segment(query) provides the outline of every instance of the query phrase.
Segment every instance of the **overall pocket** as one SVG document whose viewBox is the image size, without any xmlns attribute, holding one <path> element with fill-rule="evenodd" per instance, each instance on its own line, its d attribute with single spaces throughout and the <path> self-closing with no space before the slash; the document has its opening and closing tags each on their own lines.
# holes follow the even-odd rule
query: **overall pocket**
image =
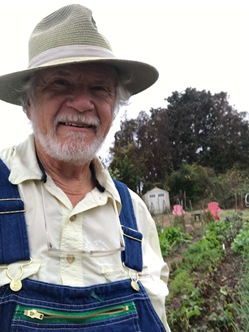
<svg viewBox="0 0 249 332">
<path fill-rule="evenodd" d="M 45 330 L 46 332 L 51 331 L 75 331 L 79 332 L 88 331 L 100 332 L 107 331 L 109 332 L 114 331 L 121 331 L 130 332 L 139 331 L 137 312 L 134 302 L 127 302 L 127 303 L 91 310 L 79 312 L 73 312 L 40 308 L 30 306 L 30 307 L 19 305 L 17 305 L 14 315 L 11 327 L 11 331 L 29 332 Z"/>
</svg>

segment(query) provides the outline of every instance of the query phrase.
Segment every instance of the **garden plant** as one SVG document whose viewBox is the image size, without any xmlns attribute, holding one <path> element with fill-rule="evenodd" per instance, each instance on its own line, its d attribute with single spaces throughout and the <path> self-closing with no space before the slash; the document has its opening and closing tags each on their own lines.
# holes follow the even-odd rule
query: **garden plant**
<svg viewBox="0 0 249 332">
<path fill-rule="evenodd" d="M 249 250 L 249 220 L 244 220 L 242 213 L 235 213 L 221 220 L 215 221 L 207 216 L 192 236 L 185 232 L 179 227 L 158 228 L 161 249 L 166 261 L 170 260 L 170 274 L 169 285 L 170 293 L 167 300 L 166 309 L 168 319 L 172 332 L 185 331 L 198 332 L 202 331 L 211 332 L 241 332 L 249 331 L 249 285 L 249 257 L 245 265 L 244 253 Z M 244 271 L 243 279 L 239 271 Z M 178 257 L 174 261 L 174 256 Z M 178 258 L 181 253 L 181 259 Z"/>
</svg>

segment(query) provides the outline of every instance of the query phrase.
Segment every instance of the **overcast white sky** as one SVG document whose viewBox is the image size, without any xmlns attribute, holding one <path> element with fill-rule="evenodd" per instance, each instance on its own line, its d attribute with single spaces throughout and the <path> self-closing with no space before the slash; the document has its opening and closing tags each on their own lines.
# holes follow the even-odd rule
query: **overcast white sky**
<svg viewBox="0 0 249 332">
<path fill-rule="evenodd" d="M 230 103 L 239 111 L 249 111 L 248 93 L 249 89 L 249 40 L 248 7 L 247 0 L 142 0 L 104 0 L 66 1 L 62 0 L 44 1 L 7 0 L 0 3 L 0 39 L 1 43 L 0 66 L 0 75 L 28 68 L 28 51 L 27 46 L 29 37 L 34 27 L 42 18 L 61 7 L 71 3 L 79 3 L 92 9 L 94 18 L 100 31 L 110 42 L 117 57 L 137 60 L 147 62 L 155 66 L 159 70 L 160 78 L 154 86 L 132 98 L 130 105 L 121 110 L 120 116 L 127 109 L 129 117 L 136 117 L 141 110 L 149 111 L 151 107 L 166 107 L 165 99 L 174 91 L 183 91 L 188 87 L 209 90 L 213 93 L 224 91 L 230 95 Z M 31 132 L 31 128 L 21 108 L 0 101 L 0 150 L 24 140 Z M 106 158 L 109 147 L 113 140 L 113 136 L 119 125 L 120 120 L 117 116 L 105 144 L 101 150 L 101 156 Z"/>
</svg>

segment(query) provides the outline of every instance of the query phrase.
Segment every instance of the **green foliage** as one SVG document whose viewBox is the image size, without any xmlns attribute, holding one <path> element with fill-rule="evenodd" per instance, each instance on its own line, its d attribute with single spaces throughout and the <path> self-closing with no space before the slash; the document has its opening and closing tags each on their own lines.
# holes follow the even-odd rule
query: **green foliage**
<svg viewBox="0 0 249 332">
<path fill-rule="evenodd" d="M 243 202 L 244 198 L 240 199 L 248 192 L 249 187 L 248 186 L 248 171 L 246 168 L 243 172 L 238 164 L 234 164 L 232 168 L 227 170 L 224 174 L 220 174 L 213 179 L 214 183 L 214 187 L 215 189 L 213 193 L 214 196 L 214 200 L 219 201 L 220 205 L 226 209 L 230 207 L 243 207 Z"/>
<path fill-rule="evenodd" d="M 159 240 L 162 256 L 165 257 L 169 256 L 170 252 L 172 251 L 172 247 L 169 242 L 165 236 L 166 235 L 162 232 L 159 232 L 158 234 Z"/>
<path fill-rule="evenodd" d="M 226 328 L 226 330 L 228 326 L 232 326 L 233 317 L 231 311 L 227 310 L 229 309 L 224 310 L 224 309 L 221 305 L 218 311 L 217 309 L 217 312 L 211 313 L 211 315 L 209 317 L 209 321 L 211 325 L 212 326 L 216 328 L 216 331 L 219 327 L 219 330 L 217 331 L 221 331 L 220 328 Z"/>
<path fill-rule="evenodd" d="M 244 224 L 238 235 L 236 237 L 231 245 L 231 248 L 234 252 L 239 253 L 248 252 L 249 250 L 249 218 Z"/>
<path fill-rule="evenodd" d="M 183 270 L 187 270 L 191 272 L 194 271 L 200 271 L 207 272 L 211 270 L 215 267 L 219 265 L 222 259 L 224 252 L 223 253 L 222 242 L 223 239 L 216 230 L 221 230 L 217 227 L 216 229 L 215 223 L 211 223 L 206 231 L 206 236 L 200 240 L 189 245 L 187 249 L 185 249 L 182 253 L 183 258 L 178 269 L 174 273 L 175 276 Z"/>
<path fill-rule="evenodd" d="M 140 184 L 142 180 L 141 169 L 137 167 L 138 160 L 136 160 L 135 146 L 130 142 L 127 146 L 119 150 L 115 157 L 114 156 L 112 163 L 110 168 L 109 166 L 109 171 L 112 177 L 117 180 L 125 183 L 128 187 L 134 191 L 139 193 L 140 189 Z"/>
<path fill-rule="evenodd" d="M 234 308 L 238 317 L 240 317 L 240 327 L 235 326 L 235 331 L 233 332 L 249 332 L 249 256 L 248 252 L 245 252 L 244 257 L 244 266 L 245 266 L 244 270 L 241 274 L 241 279 L 238 291 L 237 301 L 234 306 Z"/>
<path fill-rule="evenodd" d="M 182 267 L 186 269 L 190 269 L 192 271 L 201 271 L 206 272 L 212 270 L 212 268 L 219 264 L 223 256 L 222 239 L 216 231 L 215 223 L 210 223 L 206 231 L 206 235 L 198 242 L 193 243 L 185 250 L 182 252 L 183 258 Z"/>
<path fill-rule="evenodd" d="M 184 294 L 188 294 L 193 291 L 195 287 L 194 284 L 193 280 L 191 277 L 191 273 L 189 269 L 181 270 L 180 269 L 176 271 L 178 272 L 176 275 L 174 279 L 170 284 L 170 293 L 168 297 L 168 301 L 172 300 L 171 299 L 179 294 L 184 295 Z"/>
<path fill-rule="evenodd" d="M 243 224 L 243 222 L 242 213 L 237 213 L 232 216 L 233 217 L 227 218 L 225 219 L 227 220 L 222 220 L 218 222 L 214 222 L 210 223 L 207 225 L 206 234 L 208 235 L 214 233 L 216 234 L 220 242 L 225 243 L 228 245 L 232 242 L 241 228 Z"/>
<path fill-rule="evenodd" d="M 198 281 L 197 275 L 200 274 L 207 275 L 211 273 L 220 265 L 224 254 L 222 247 L 223 238 L 220 237 L 220 233 L 228 228 L 228 225 L 222 223 L 217 227 L 218 223 L 211 222 L 207 227 L 204 238 L 197 242 L 190 244 L 187 249 L 183 251 L 182 255 L 183 257 L 182 261 L 177 264 L 175 263 L 174 270 L 172 274 L 172 279 L 169 284 L 170 288 L 170 293 L 168 301 L 170 301 L 178 295 L 181 295 L 181 308 L 178 310 L 173 310 L 168 313 L 169 324 L 173 330 L 180 331 L 192 331 L 191 322 L 193 319 L 201 314 L 204 301 L 200 296 L 200 287 L 202 287 L 202 280 Z M 217 316 L 213 315 L 210 319 L 215 326 L 222 326 L 222 320 L 224 323 L 228 315 L 223 309 Z M 199 329 L 195 329 L 195 331 L 209 331 L 201 328 L 205 327 L 199 327 Z M 181 329 L 176 329 L 176 327 Z"/>
<path fill-rule="evenodd" d="M 172 198 L 177 197 L 180 191 L 186 192 L 188 199 L 197 204 L 211 199 L 219 201 L 220 205 L 228 208 L 235 193 L 241 194 L 239 191 L 234 192 L 238 186 L 242 190 L 249 190 L 248 186 L 243 185 L 244 174 L 238 172 L 244 170 L 248 174 L 247 167 L 249 160 L 249 130 L 246 118 L 246 113 L 239 113 L 229 104 L 227 93 L 221 92 L 213 95 L 208 91 L 198 91 L 191 87 L 180 93 L 175 91 L 167 98 L 168 104 L 167 108 L 150 109 L 151 115 L 141 111 L 136 119 L 129 119 L 125 116 L 121 121 L 120 130 L 115 135 L 114 147 L 110 150 L 112 157 L 110 168 L 117 178 L 135 189 L 140 188 L 141 181 L 144 193 L 156 185 L 162 188 L 170 187 Z M 217 174 L 223 175 L 216 178 Z"/>
<path fill-rule="evenodd" d="M 216 175 L 212 169 L 195 164 L 189 165 L 183 163 L 179 170 L 172 173 L 168 178 L 168 186 L 170 190 L 172 200 L 174 201 L 178 198 L 183 201 L 183 192 L 186 192 L 187 198 L 187 203 L 190 199 L 193 206 L 199 208 L 203 208 L 211 201 L 217 201 L 221 207 L 227 208 L 231 207 L 235 208 L 235 199 L 237 199 L 237 208 L 243 207 L 244 195 L 249 191 L 248 178 L 248 170 L 242 171 L 235 166 L 223 174 Z"/>
<path fill-rule="evenodd" d="M 226 285 L 220 288 L 218 283 L 213 281 L 213 277 L 220 265 L 225 254 L 222 245 L 225 242 L 231 242 L 235 237 L 243 223 L 242 214 L 238 213 L 224 220 L 207 223 L 205 227 L 204 237 L 200 241 L 190 244 L 187 249 L 183 251 L 183 257 L 182 261 L 173 261 L 171 264 L 171 272 L 169 285 L 170 293 L 168 300 L 169 303 L 176 303 L 180 301 L 176 310 L 173 305 L 173 310 L 167 310 L 167 316 L 171 330 L 177 332 L 183 331 L 190 332 L 204 332 L 233 331 L 236 327 L 234 321 L 235 309 L 239 314 L 243 308 L 242 316 L 245 322 L 249 323 L 248 319 L 249 315 L 249 283 L 249 256 L 248 259 L 248 279 L 243 281 L 243 286 L 247 286 L 247 292 L 244 298 L 240 300 L 242 305 L 235 306 L 234 301 L 235 293 Z M 215 299 L 211 301 L 209 297 L 205 300 L 200 295 L 206 296 L 207 292 L 213 294 Z M 198 324 L 198 316 L 202 316 L 201 321 L 202 325 Z M 249 325 L 243 331 L 249 332 Z M 238 330 L 235 332 L 243 332 Z"/>
<path fill-rule="evenodd" d="M 189 234 L 183 233 L 180 228 L 168 227 L 164 229 L 164 233 L 165 237 L 169 242 L 173 246 L 177 244 L 180 244 L 186 242 L 186 240 L 192 238 Z"/>
<path fill-rule="evenodd" d="M 214 234 L 210 234 L 205 238 L 201 239 L 198 243 L 194 243 L 189 246 L 188 249 L 183 252 L 183 261 L 185 266 L 189 266 L 192 270 L 196 270 L 206 272 L 211 270 L 215 266 L 219 264 L 223 255 L 223 251 L 222 246 L 217 238 Z"/>
<path fill-rule="evenodd" d="M 182 277 L 182 280 L 188 292 L 182 295 L 182 305 L 180 310 L 176 310 L 170 311 L 167 315 L 168 321 L 170 326 L 175 326 L 177 325 L 182 328 L 182 331 L 191 331 L 190 321 L 191 317 L 200 316 L 202 308 L 201 306 L 204 301 L 200 296 L 198 288 L 194 288 L 189 277 L 186 273 L 183 272 L 176 277 Z M 185 280 L 186 277 L 189 284 L 189 286 Z"/>
<path fill-rule="evenodd" d="M 190 241 L 189 240 L 193 238 L 187 233 L 183 233 L 179 227 L 176 228 L 172 227 L 167 227 L 160 230 L 158 228 L 158 233 L 159 239 L 162 255 L 163 257 L 167 257 L 176 247 L 176 246 Z"/>
<path fill-rule="evenodd" d="M 200 200 L 200 196 L 202 199 L 206 199 L 210 196 L 214 189 L 214 184 L 212 180 L 215 176 L 214 171 L 205 167 L 198 165 L 195 163 L 191 165 L 183 163 L 178 171 L 172 172 L 168 179 L 168 184 L 170 191 L 172 199 L 178 198 L 183 199 L 182 194 L 180 193 L 186 192 L 189 200 L 191 200 L 193 205 L 198 204 Z"/>
<path fill-rule="evenodd" d="M 198 91 L 195 89 L 187 88 L 183 93 L 173 92 L 171 97 L 167 98 L 170 123 L 174 124 L 174 130 L 177 135 L 171 135 L 176 147 L 174 155 L 175 161 L 175 169 L 180 166 L 184 161 L 190 164 L 196 162 L 201 165 L 215 169 L 216 172 L 223 173 L 234 165 L 235 160 L 241 162 L 245 168 L 245 162 L 244 157 L 248 160 L 246 154 L 248 150 L 248 127 L 246 121 L 243 121 L 245 114 L 241 114 L 237 112 L 229 105 L 228 101 L 227 94 L 223 92 L 213 95 L 208 91 Z"/>
</svg>

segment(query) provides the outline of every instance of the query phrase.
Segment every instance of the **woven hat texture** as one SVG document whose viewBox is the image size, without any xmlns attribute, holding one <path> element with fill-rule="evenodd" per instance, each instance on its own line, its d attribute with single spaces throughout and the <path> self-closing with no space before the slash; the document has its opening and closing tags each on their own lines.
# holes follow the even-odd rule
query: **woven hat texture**
<svg viewBox="0 0 249 332">
<path fill-rule="evenodd" d="M 20 92 L 20 88 L 29 78 L 32 73 L 42 69 L 57 66 L 79 63 L 104 63 L 109 64 L 115 67 L 118 73 L 131 78 L 127 84 L 128 89 L 132 95 L 144 90 L 153 84 L 158 78 L 158 71 L 152 66 L 142 62 L 116 58 L 108 41 L 98 30 L 90 9 L 80 5 L 70 5 L 61 8 L 43 19 L 37 25 L 30 36 L 29 45 L 29 65 L 27 69 L 9 74 L 0 76 L 0 99 L 7 102 L 18 105 L 21 105 Z"/>
</svg>

